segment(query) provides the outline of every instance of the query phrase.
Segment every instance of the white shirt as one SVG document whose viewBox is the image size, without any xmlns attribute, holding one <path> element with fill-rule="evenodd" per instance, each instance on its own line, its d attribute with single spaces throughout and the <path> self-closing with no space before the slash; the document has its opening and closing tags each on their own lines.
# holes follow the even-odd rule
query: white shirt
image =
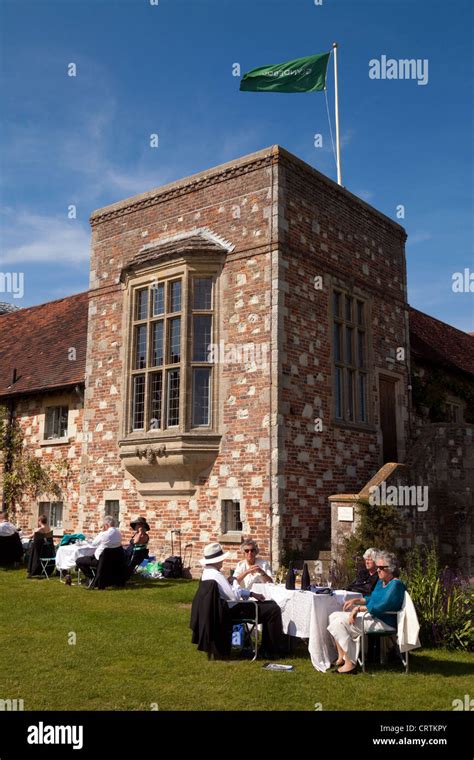
<svg viewBox="0 0 474 760">
<path fill-rule="evenodd" d="M 247 599 L 249 595 L 248 591 L 239 588 L 237 584 L 231 585 L 220 571 L 211 566 L 206 566 L 203 571 L 201 581 L 212 580 L 216 581 L 219 587 L 219 592 L 222 599 L 235 602 L 243 599 Z"/>
<path fill-rule="evenodd" d="M 1 522 L 0 523 L 0 535 L 3 536 L 10 536 L 17 532 L 17 528 L 12 524 L 8 521 L 3 521 Z"/>
<path fill-rule="evenodd" d="M 117 528 L 112 527 L 98 534 L 91 544 L 98 547 L 94 554 L 95 558 L 98 559 L 105 548 L 116 548 L 122 545 L 122 537 L 120 532 Z"/>
<path fill-rule="evenodd" d="M 240 585 L 250 590 L 254 583 L 266 582 L 260 573 L 248 573 L 242 580 Z M 272 579 L 272 575 L 270 565 L 266 560 L 256 558 L 253 564 L 257 565 Z M 234 577 L 236 578 L 247 570 L 248 570 L 251 565 L 245 559 L 239 562 L 234 571 Z"/>
</svg>

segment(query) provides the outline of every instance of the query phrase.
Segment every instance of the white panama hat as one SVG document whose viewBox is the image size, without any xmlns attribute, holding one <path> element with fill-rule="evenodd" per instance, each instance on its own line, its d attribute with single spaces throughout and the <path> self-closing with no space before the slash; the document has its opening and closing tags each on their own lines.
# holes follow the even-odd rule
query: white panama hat
<svg viewBox="0 0 474 760">
<path fill-rule="evenodd" d="M 220 562 L 224 560 L 230 556 L 229 552 L 224 552 L 220 543 L 215 542 L 209 544 L 205 546 L 204 551 L 204 557 L 200 560 L 200 564 L 203 566 L 215 564 Z"/>
</svg>

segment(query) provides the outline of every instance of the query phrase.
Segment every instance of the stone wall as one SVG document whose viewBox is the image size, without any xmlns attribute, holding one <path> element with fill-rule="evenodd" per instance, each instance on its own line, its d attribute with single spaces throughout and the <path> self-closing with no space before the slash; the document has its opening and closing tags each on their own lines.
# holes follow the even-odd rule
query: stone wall
<svg viewBox="0 0 474 760">
<path fill-rule="evenodd" d="M 193 177 L 95 213 L 92 218 L 93 236 L 91 267 L 85 426 L 87 434 L 81 447 L 85 468 L 81 491 L 82 523 L 89 528 L 98 526 L 98 516 L 105 498 L 119 498 L 121 506 L 121 525 L 127 527 L 131 516 L 145 514 L 151 526 L 151 549 L 160 556 L 170 553 L 170 529 L 181 528 L 184 543 L 192 543 L 194 562 L 201 556 L 203 545 L 222 534 L 220 501 L 224 498 L 240 498 L 244 533 L 250 533 L 259 539 L 263 556 L 270 554 L 270 462 L 273 447 L 272 430 L 276 416 L 275 388 L 271 386 L 273 356 L 266 367 L 250 367 L 239 364 L 219 366 L 219 432 L 222 436 L 219 454 L 192 497 L 142 498 L 135 480 L 126 470 L 119 456 L 119 440 L 124 436 L 125 370 L 126 353 L 125 336 L 128 316 L 124 309 L 124 287 L 120 281 L 121 270 L 146 243 L 159 241 L 195 229 L 206 228 L 232 245 L 234 250 L 227 254 L 219 285 L 219 329 L 225 344 L 241 344 L 252 340 L 270 345 L 275 327 L 271 319 L 272 288 L 278 287 L 277 259 L 272 256 L 274 226 L 272 208 L 274 154 L 270 149 L 263 156 L 246 158 Z M 237 536 L 228 547 L 235 559 L 240 540 Z M 277 505 L 278 499 L 274 491 L 272 501 Z M 275 532 L 279 528 L 275 514 Z"/>
<path fill-rule="evenodd" d="M 403 456 L 409 423 L 408 379 L 409 375 L 404 243 L 406 235 L 401 227 L 293 157 L 289 159 L 284 152 L 279 167 L 280 246 L 282 251 L 280 283 L 282 294 L 283 321 L 281 335 L 281 498 L 283 527 L 282 538 L 289 548 L 306 550 L 312 546 L 314 555 L 329 547 L 331 518 L 327 497 L 337 492 L 357 491 L 383 464 L 379 418 L 378 376 L 381 371 L 397 380 L 398 449 Z M 368 425 L 335 422 L 331 290 L 335 286 L 366 299 L 368 319 L 369 412 Z M 405 348 L 405 361 L 395 362 L 396 347 Z M 314 288 L 316 276 L 323 276 L 323 289 Z M 322 418 L 323 430 L 316 433 L 314 420 Z"/>
<path fill-rule="evenodd" d="M 360 509 L 371 508 L 359 505 L 359 499 L 368 500 L 372 486 L 379 486 L 389 503 L 396 493 L 404 524 L 395 546 L 405 551 L 418 546 L 428 546 L 433 542 L 438 545 L 441 561 L 469 576 L 474 573 L 474 532 L 473 528 L 474 458 L 474 425 L 426 424 L 419 432 L 419 437 L 409 452 L 405 465 L 386 465 L 358 494 L 334 494 L 330 499 L 332 510 L 332 551 L 334 558 L 341 554 L 344 538 L 356 529 Z M 355 518 L 353 522 L 340 521 L 338 513 L 339 507 L 344 505 L 353 506 Z M 408 488 L 411 489 L 409 505 L 407 504 Z M 428 490 L 415 492 L 415 488 Z M 398 491 L 392 492 L 393 486 Z"/>
<path fill-rule="evenodd" d="M 81 450 L 83 431 L 83 401 L 81 395 L 74 391 L 61 392 L 21 397 L 15 401 L 15 415 L 22 429 L 25 447 L 29 455 L 38 458 L 43 466 L 50 472 L 62 489 L 63 513 L 63 530 L 55 530 L 56 535 L 76 530 L 80 514 Z M 69 407 L 68 422 L 68 439 L 60 442 L 44 440 L 45 409 L 46 405 L 65 405 Z M 47 494 L 40 494 L 37 499 L 25 495 L 21 505 L 16 514 L 14 520 L 22 530 L 27 532 L 37 527 L 37 519 L 39 515 L 39 502 L 54 500 Z M 2 480 L 3 471 L 0 463 L 0 485 Z"/>
</svg>

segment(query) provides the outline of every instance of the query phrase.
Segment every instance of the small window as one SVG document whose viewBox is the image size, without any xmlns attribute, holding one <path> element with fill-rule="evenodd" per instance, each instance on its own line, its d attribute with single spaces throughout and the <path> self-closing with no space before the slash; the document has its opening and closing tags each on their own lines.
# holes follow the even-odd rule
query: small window
<svg viewBox="0 0 474 760">
<path fill-rule="evenodd" d="M 223 531 L 224 533 L 237 532 L 242 532 L 242 524 L 240 512 L 240 502 L 236 500 L 222 500 Z"/>
<path fill-rule="evenodd" d="M 119 523 L 120 504 L 119 500 L 105 500 L 105 516 L 109 516 L 113 517 L 116 522 L 117 526 Z"/>
<path fill-rule="evenodd" d="M 136 301 L 135 318 L 137 321 L 146 319 L 148 312 L 148 289 L 142 289 L 137 291 L 136 296 Z"/>
<path fill-rule="evenodd" d="M 365 303 L 342 291 L 333 291 L 333 331 L 334 393 L 334 412 L 336 421 L 368 424 L 368 403 L 367 399 L 368 387 L 367 333 L 365 309 Z"/>
<path fill-rule="evenodd" d="M 177 280 L 170 282 L 169 305 L 169 312 L 181 312 L 181 280 Z"/>
<path fill-rule="evenodd" d="M 462 422 L 462 411 L 461 406 L 455 403 L 447 402 L 445 405 L 446 409 L 446 413 L 447 421 L 451 423 L 458 423 Z"/>
<path fill-rule="evenodd" d="M 57 406 L 55 407 L 49 407 L 46 409 L 45 430 L 45 439 L 50 440 L 59 439 L 67 437 L 68 419 L 68 407 L 64 406 Z"/>
<path fill-rule="evenodd" d="M 193 310 L 212 310 L 212 278 L 195 278 L 193 282 L 194 286 L 193 301 Z"/>
<path fill-rule="evenodd" d="M 165 287 L 164 283 L 158 283 L 152 287 L 152 300 L 153 304 L 152 311 L 153 316 L 155 316 L 163 314 L 165 310 L 164 305 L 165 291 Z"/>
<path fill-rule="evenodd" d="M 63 511 L 63 502 L 39 502 L 39 516 L 45 514 L 52 529 L 53 528 L 62 529 Z"/>
<path fill-rule="evenodd" d="M 210 425 L 210 386 L 211 370 L 207 368 L 197 367 L 193 369 L 193 427 L 204 426 Z"/>
</svg>

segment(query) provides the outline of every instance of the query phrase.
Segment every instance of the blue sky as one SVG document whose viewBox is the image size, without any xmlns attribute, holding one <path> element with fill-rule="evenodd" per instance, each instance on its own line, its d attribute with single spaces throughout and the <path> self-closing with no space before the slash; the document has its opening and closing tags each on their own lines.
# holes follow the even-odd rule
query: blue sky
<svg viewBox="0 0 474 760">
<path fill-rule="evenodd" d="M 408 231 L 407 255 L 410 304 L 464 330 L 473 331 L 473 294 L 452 292 L 452 274 L 473 268 L 473 128 L 472 0 L 324 0 L 320 7 L 312 0 L 160 0 L 156 7 L 147 0 L 0 0 L 1 122 L 0 272 L 24 272 L 25 290 L 23 300 L 1 292 L 0 299 L 25 307 L 88 289 L 89 216 L 94 209 L 278 142 L 335 180 L 336 175 L 323 94 L 239 93 L 239 80 L 232 76 L 232 63 L 240 63 L 242 73 L 255 67 L 329 50 L 334 39 L 339 43 L 340 96 L 343 184 L 393 219 L 399 204 L 406 206 L 403 224 Z M 412 80 L 373 80 L 368 77 L 369 60 L 382 57 L 428 59 L 429 82 L 425 87 Z M 333 106 L 332 61 L 327 82 L 331 111 Z M 149 134 L 159 133 L 159 149 L 149 148 Z M 72 62 L 77 65 L 77 77 L 67 77 L 67 65 Z M 323 134 L 323 148 L 314 148 L 313 134 Z M 68 219 L 67 207 L 77 205 L 77 220 Z"/>
</svg>

